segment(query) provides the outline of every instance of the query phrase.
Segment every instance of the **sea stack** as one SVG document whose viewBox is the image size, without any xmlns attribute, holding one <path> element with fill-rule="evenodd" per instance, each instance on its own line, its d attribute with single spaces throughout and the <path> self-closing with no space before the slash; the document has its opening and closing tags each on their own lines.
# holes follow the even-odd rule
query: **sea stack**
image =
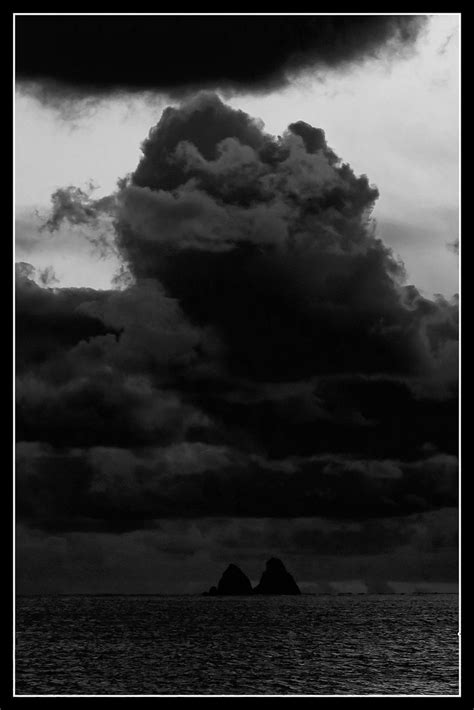
<svg viewBox="0 0 474 710">
<path fill-rule="evenodd" d="M 301 592 L 293 577 L 286 569 L 282 561 L 276 558 L 271 558 L 267 562 L 259 584 L 253 590 L 249 579 L 236 564 L 230 564 L 224 572 L 217 586 L 212 586 L 209 591 L 202 594 L 205 596 L 234 596 L 257 595 L 299 595 Z"/>
<path fill-rule="evenodd" d="M 260 582 L 253 590 L 254 594 L 271 595 L 299 595 L 301 592 L 293 577 L 286 569 L 282 561 L 277 558 L 272 558 L 267 561 L 265 570 L 262 575 Z"/>
<path fill-rule="evenodd" d="M 250 581 L 240 568 L 234 564 L 230 564 L 224 572 L 216 588 L 214 585 L 206 595 L 207 596 L 235 596 L 252 595 L 252 589 Z"/>
</svg>

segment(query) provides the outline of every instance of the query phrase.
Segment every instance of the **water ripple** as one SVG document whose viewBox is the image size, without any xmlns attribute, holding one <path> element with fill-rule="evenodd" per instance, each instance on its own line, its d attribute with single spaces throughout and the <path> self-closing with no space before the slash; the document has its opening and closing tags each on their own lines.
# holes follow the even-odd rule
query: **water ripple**
<svg viewBox="0 0 474 710">
<path fill-rule="evenodd" d="M 458 601 L 456 596 L 374 596 L 319 596 L 248 598 L 176 597 L 22 597 L 17 600 L 16 694 L 260 694 L 458 694 Z"/>
</svg>

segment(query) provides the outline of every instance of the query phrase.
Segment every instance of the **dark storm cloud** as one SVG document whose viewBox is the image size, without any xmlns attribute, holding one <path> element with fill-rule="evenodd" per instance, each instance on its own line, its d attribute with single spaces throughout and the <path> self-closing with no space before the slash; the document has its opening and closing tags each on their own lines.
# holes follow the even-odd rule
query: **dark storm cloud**
<svg viewBox="0 0 474 710">
<path fill-rule="evenodd" d="M 213 325 L 228 350 L 227 366 L 235 376 L 265 381 L 280 381 L 347 372 L 419 375 L 439 366 L 425 332 L 435 321 L 455 318 L 456 305 L 439 305 L 422 297 L 414 286 L 402 286 L 404 273 L 401 264 L 376 236 L 369 217 L 378 193 L 365 176 L 358 176 L 328 148 L 322 131 L 302 123 L 292 124 L 280 139 L 265 134 L 261 125 L 242 112 L 231 109 L 212 94 L 202 94 L 178 109 L 168 108 L 143 145 L 143 156 L 135 172 L 118 193 L 118 245 L 136 278 L 158 278 L 194 323 Z"/>
<path fill-rule="evenodd" d="M 354 556 L 362 557 L 385 555 L 404 548 L 412 548 L 422 552 L 456 551 L 458 539 L 457 512 L 455 508 L 442 508 L 438 510 L 393 518 L 382 518 L 358 521 L 340 521 L 317 518 L 282 519 L 276 520 L 272 518 L 213 521 L 207 521 L 208 528 L 213 524 L 219 530 L 218 541 L 228 556 L 234 554 L 239 558 L 258 557 L 260 549 L 279 549 L 291 558 L 301 558 L 306 561 L 311 557 L 318 560 L 340 556 L 350 559 Z M 194 551 L 198 550 L 202 542 L 196 535 Z M 398 569 L 395 575 L 403 576 Z M 451 577 L 451 570 L 445 570 Z"/>
<path fill-rule="evenodd" d="M 99 300 L 105 296 L 105 292 L 97 292 L 90 289 L 43 289 L 31 279 L 36 269 L 29 264 L 22 262 L 16 265 L 15 294 L 16 318 L 16 362 L 17 372 L 48 361 L 60 352 L 63 357 L 67 350 L 85 338 L 107 333 L 107 329 L 99 319 L 79 311 L 80 304 L 94 297 Z"/>
<path fill-rule="evenodd" d="M 172 386 L 181 371 L 191 368 L 199 358 L 198 351 L 212 358 L 212 339 L 196 330 L 184 319 L 176 302 L 165 295 L 161 286 L 155 282 L 143 282 L 124 291 L 95 291 L 91 289 L 61 289 L 41 288 L 30 279 L 32 266 L 20 263 L 16 282 L 17 332 L 16 432 L 20 441 L 42 442 L 61 449 L 65 447 L 114 446 L 125 448 L 156 443 L 171 443 L 208 428 L 209 418 Z"/>
<path fill-rule="evenodd" d="M 247 386 L 229 391 L 210 391 L 211 381 L 194 390 L 193 398 L 226 432 L 239 432 L 240 438 L 239 445 L 249 451 L 262 451 L 272 457 L 280 460 L 292 455 L 306 456 L 331 452 L 368 458 L 400 457 L 414 461 L 422 455 L 427 444 L 433 445 L 435 449 L 456 455 L 457 450 L 458 414 L 456 393 L 438 398 L 435 392 L 421 396 L 404 383 L 396 380 L 347 377 L 340 378 L 322 378 L 317 384 L 305 383 L 304 391 L 298 384 L 285 384 L 285 391 L 277 395 L 272 387 L 256 387 L 251 394 Z"/>
<path fill-rule="evenodd" d="M 143 378 L 122 376 L 102 370 L 71 381 L 66 384 L 52 387 L 43 380 L 30 376 L 25 376 L 17 380 L 16 387 L 18 437 L 25 441 L 45 441 L 57 446 L 86 446 L 103 444 L 126 447 L 154 442 L 169 442 L 183 437 L 190 428 L 206 425 L 206 418 L 194 412 L 193 407 L 182 402 L 179 395 L 153 387 Z"/>
<path fill-rule="evenodd" d="M 306 72 L 323 72 L 347 69 L 350 65 L 370 59 L 393 57 L 410 53 L 427 20 L 427 16 L 389 15 L 369 16 L 194 16 L 37 16 L 16 16 L 16 74 L 21 86 L 42 101 L 61 107 L 61 102 L 76 98 L 90 104 L 91 100 L 119 92 L 142 92 L 149 91 L 179 94 L 208 87 L 240 91 L 268 91 L 286 86 L 293 76 Z"/>
<path fill-rule="evenodd" d="M 45 442 L 59 447 L 72 446 L 114 445 L 123 447 L 178 440 L 191 428 L 205 426 L 208 419 L 169 387 L 173 382 L 173 372 L 189 367 L 196 358 L 194 349 L 199 343 L 199 334 L 184 320 L 176 303 L 164 295 L 162 289 L 154 283 L 142 283 L 140 287 L 132 286 L 126 291 L 97 292 L 90 289 L 42 289 L 24 275 L 29 265 L 21 264 L 18 269 L 23 273 L 17 279 L 17 373 L 16 396 L 17 410 L 16 427 L 19 440 Z"/>
<path fill-rule="evenodd" d="M 323 517 L 338 520 L 375 520 L 437 510 L 457 503 L 457 300 L 427 299 L 404 280 L 404 268 L 377 236 L 370 214 L 379 193 L 365 175 L 357 176 L 327 144 L 323 131 L 299 120 L 278 138 L 267 134 L 260 122 L 225 105 L 215 94 L 201 94 L 177 108 L 168 108 L 142 145 L 143 156 L 134 173 L 121 182 L 115 194 L 100 201 L 72 188 L 54 193 L 49 229 L 66 222 L 100 232 L 104 218 L 114 231 L 114 246 L 135 282 L 122 290 L 55 289 L 36 286 L 26 265 L 19 268 L 17 307 L 18 367 L 17 404 L 19 515 L 23 522 L 52 531 L 122 531 L 154 526 L 157 519 L 211 517 Z"/>
<path fill-rule="evenodd" d="M 17 447 L 17 484 L 22 492 L 18 510 L 19 518 L 36 527 L 59 531 L 70 530 L 108 530 L 117 532 L 125 529 L 152 528 L 156 520 L 165 518 L 232 517 L 272 517 L 276 518 L 321 516 L 338 520 L 359 520 L 399 516 L 457 505 L 457 458 L 449 455 L 432 455 L 411 463 L 387 460 L 361 460 L 331 456 L 300 458 L 280 462 L 247 455 L 227 447 L 183 441 L 165 446 L 126 450 L 108 445 L 57 451 L 44 444 L 24 442 Z M 120 435 L 128 436 L 112 421 Z M 108 444 L 104 431 L 100 431 L 102 439 Z M 154 441 L 160 440 L 155 432 Z"/>
</svg>

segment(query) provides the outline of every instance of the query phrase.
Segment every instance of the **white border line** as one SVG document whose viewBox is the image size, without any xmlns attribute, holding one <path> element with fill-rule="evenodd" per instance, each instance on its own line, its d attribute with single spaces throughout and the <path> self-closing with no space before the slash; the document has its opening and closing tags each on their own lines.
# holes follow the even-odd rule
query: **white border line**
<svg viewBox="0 0 474 710">
<path fill-rule="evenodd" d="M 458 89 L 458 200 L 458 282 L 459 312 L 458 341 L 459 345 L 458 352 L 458 630 L 459 637 L 458 648 L 459 667 L 458 676 L 459 693 L 461 697 L 462 690 L 461 646 L 462 592 L 461 560 L 462 534 L 461 503 L 462 495 L 461 490 L 462 486 L 461 477 L 462 464 L 461 449 L 461 234 L 462 230 L 461 217 L 461 204 L 462 200 L 461 187 L 462 180 L 461 167 L 462 156 L 461 147 L 461 75 L 462 69 L 461 65 L 462 21 L 461 13 L 458 14 L 459 26 Z"/>
<path fill-rule="evenodd" d="M 459 381 L 458 424 L 458 530 L 459 534 L 458 553 L 458 667 L 458 694 L 367 694 L 355 695 L 349 694 L 337 695 L 285 694 L 284 695 L 264 694 L 257 695 L 253 694 L 203 694 L 199 695 L 189 694 L 120 694 L 116 695 L 98 694 L 16 694 L 16 640 L 15 636 L 16 622 L 16 564 L 16 506 L 15 483 L 16 478 L 15 451 L 15 346 L 16 340 L 15 317 L 15 263 L 16 259 L 15 238 L 15 197 L 13 203 L 13 250 L 14 256 L 12 268 L 13 274 L 13 404 L 13 555 L 13 634 L 13 697 L 24 698 L 86 698 L 101 697 L 126 698 L 157 697 L 172 698 L 195 697 L 237 698 L 256 697 L 350 698 L 357 697 L 399 698 L 437 698 L 441 697 L 456 698 L 462 696 L 461 638 L 462 601 L 461 596 L 461 552 L 462 540 L 461 517 L 461 394 L 460 390 L 461 374 L 461 351 L 459 347 L 458 366 Z M 15 122 L 16 118 L 15 73 L 15 22 L 17 16 L 98 16 L 102 17 L 117 16 L 143 17 L 148 16 L 167 16 L 176 17 L 185 16 L 202 17 L 217 16 L 222 17 L 297 16 L 403 16 L 413 16 L 420 15 L 457 17 L 459 21 L 459 36 L 458 107 L 459 118 L 458 149 L 458 167 L 459 177 L 458 190 L 459 198 L 458 219 L 459 257 L 458 276 L 459 300 L 459 346 L 461 341 L 461 179 L 461 33 L 462 13 L 383 13 L 378 13 L 13 13 L 13 176 L 14 194 L 16 194 L 16 141 Z"/>
<path fill-rule="evenodd" d="M 439 12 L 428 13 L 424 12 L 408 12 L 404 13 L 378 12 L 359 13 L 355 12 L 349 13 L 324 13 L 296 12 L 292 13 L 272 12 L 257 12 L 253 13 L 249 12 L 209 13 L 128 13 L 61 13 L 12 13 L 16 16 L 64 16 L 68 17 L 79 16 L 132 16 L 136 17 L 155 16 L 169 16 L 173 17 L 190 16 L 220 16 L 224 17 L 239 16 L 253 17 L 258 16 L 328 16 L 332 17 L 343 16 L 427 16 L 460 16 L 462 13 L 448 12 L 443 13 Z"/>
<path fill-rule="evenodd" d="M 202 697 L 209 697 L 224 698 L 228 697 L 245 698 L 249 697 L 254 698 L 270 697 L 279 698 L 293 697 L 316 698 L 342 698 L 365 697 L 390 698 L 456 698 L 461 696 L 456 694 L 444 695 L 437 694 L 425 695 L 417 695 L 409 694 L 405 695 L 399 694 L 369 694 L 353 695 L 349 694 L 341 695 L 325 695 L 295 694 L 275 695 L 277 694 L 251 694 L 247 695 L 243 694 L 233 694 L 229 695 L 217 694 L 188 695 L 180 694 L 172 694 L 154 695 L 150 694 L 130 695 L 125 694 L 113 695 L 91 695 L 85 694 L 55 695 L 39 694 L 35 695 L 29 694 L 20 694 L 13 696 L 19 698 L 44 698 L 48 697 L 63 698 L 82 698 L 103 697 L 126 698 L 156 697 L 169 698 Z"/>
<path fill-rule="evenodd" d="M 12 483 L 13 512 L 12 527 L 13 554 L 12 559 L 12 587 L 13 591 L 12 606 L 12 631 L 13 641 L 12 658 L 13 680 L 12 691 L 15 698 L 16 682 L 16 589 L 16 476 L 16 410 L 15 406 L 16 398 L 16 369 L 15 365 L 16 351 L 16 300 L 15 296 L 16 254 L 16 231 L 15 227 L 16 189 L 16 94 L 16 68 L 15 33 L 16 24 L 14 15 L 13 30 L 13 79 L 12 84 L 13 106 L 13 185 L 14 195 L 12 207 L 13 221 L 13 249 L 12 280 L 13 314 L 13 339 L 12 348 L 13 356 L 12 360 L 13 370 L 13 388 L 12 409 L 13 437 L 12 446 L 13 450 Z"/>
</svg>

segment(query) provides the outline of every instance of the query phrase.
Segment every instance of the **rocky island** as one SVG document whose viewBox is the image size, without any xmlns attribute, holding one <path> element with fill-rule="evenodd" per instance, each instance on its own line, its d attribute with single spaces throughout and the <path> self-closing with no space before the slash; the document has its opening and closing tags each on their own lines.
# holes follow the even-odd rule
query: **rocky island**
<svg viewBox="0 0 474 710">
<path fill-rule="evenodd" d="M 277 558 L 272 558 L 266 562 L 266 568 L 262 575 L 260 582 L 252 592 L 256 594 L 268 594 L 266 595 L 281 594 L 288 595 L 301 594 L 300 590 L 293 577 L 286 569 L 282 561 Z"/>
<path fill-rule="evenodd" d="M 230 564 L 223 574 L 216 588 L 212 586 L 208 594 L 213 595 L 247 595 L 252 594 L 252 589 L 250 581 L 247 576 L 243 573 L 241 569 L 234 564 Z"/>
<path fill-rule="evenodd" d="M 292 576 L 286 569 L 282 561 L 277 558 L 271 558 L 267 562 L 259 583 L 253 590 L 249 579 L 241 569 L 236 564 L 230 564 L 223 574 L 217 586 L 212 586 L 208 592 L 204 592 L 204 596 L 232 596 L 255 595 L 299 595 L 301 592 L 297 584 Z"/>
</svg>

